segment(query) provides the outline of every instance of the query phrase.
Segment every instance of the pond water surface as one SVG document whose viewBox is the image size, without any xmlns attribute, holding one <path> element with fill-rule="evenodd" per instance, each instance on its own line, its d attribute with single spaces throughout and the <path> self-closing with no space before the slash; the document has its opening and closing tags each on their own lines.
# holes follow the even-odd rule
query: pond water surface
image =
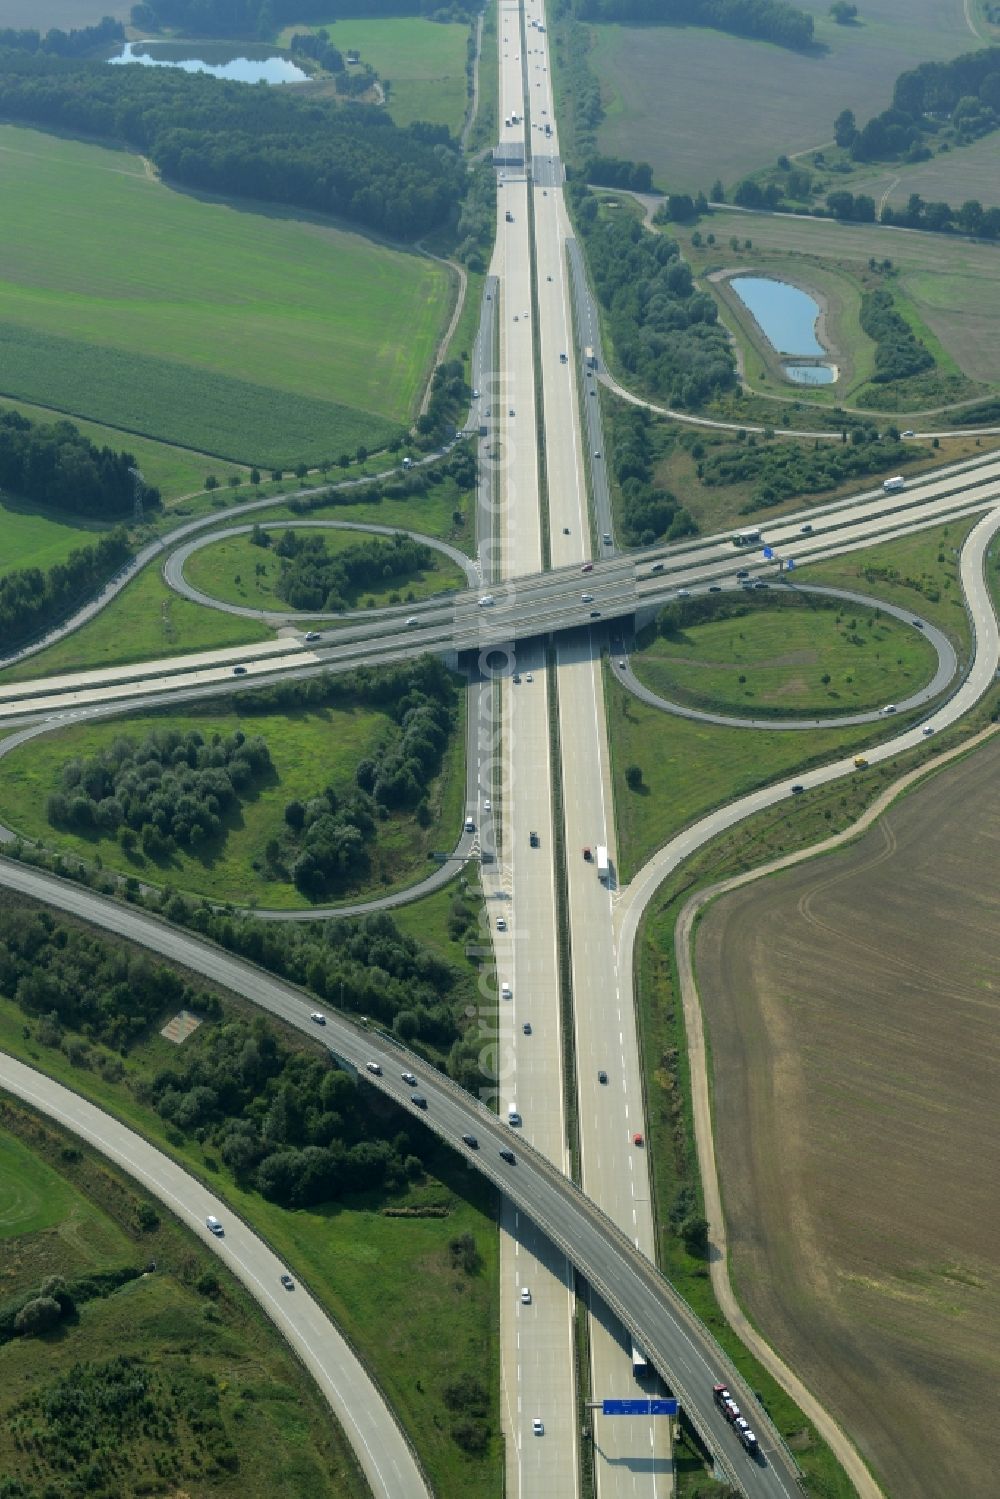
<svg viewBox="0 0 1000 1499">
<path fill-rule="evenodd" d="M 823 355 L 827 352 L 817 340 L 815 327 L 820 311 L 818 303 L 805 292 L 787 283 L 767 277 L 738 276 L 730 280 L 730 285 L 750 311 L 769 341 L 780 354 L 795 356 Z"/>
<path fill-rule="evenodd" d="M 204 43 L 150 42 L 124 43 L 122 54 L 108 60 L 116 64 L 134 63 L 156 67 L 176 67 L 189 72 L 203 72 L 219 78 L 251 83 L 263 82 L 275 84 L 303 81 L 309 76 L 286 56 L 274 54 L 271 49 L 248 44 L 235 51 L 223 44 Z"/>
<path fill-rule="evenodd" d="M 784 363 L 782 367 L 783 373 L 791 380 L 798 384 L 811 385 L 823 385 L 833 383 L 837 375 L 835 368 L 830 365 L 821 363 L 813 364 L 800 364 Z"/>
</svg>

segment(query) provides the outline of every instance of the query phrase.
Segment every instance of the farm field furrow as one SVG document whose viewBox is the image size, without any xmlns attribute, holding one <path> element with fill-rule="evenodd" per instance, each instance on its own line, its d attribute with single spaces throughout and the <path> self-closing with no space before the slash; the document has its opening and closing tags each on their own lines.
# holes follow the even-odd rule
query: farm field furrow
<svg viewBox="0 0 1000 1499">
<path fill-rule="evenodd" d="M 916 1499 L 992 1494 L 996 1467 L 982 1436 L 982 1392 L 992 1385 L 1000 1320 L 1000 1286 L 995 1253 L 1000 1112 L 995 1082 L 1000 1061 L 1000 907 L 995 888 L 996 847 L 1000 834 L 1000 739 L 996 739 L 904 798 L 854 847 L 724 896 L 703 916 L 696 945 L 697 974 L 712 1056 L 716 1137 L 735 1286 L 751 1317 L 855 1438 L 888 1493 Z"/>
<path fill-rule="evenodd" d="M 670 191 L 707 190 L 717 176 L 729 186 L 748 173 L 771 163 L 781 151 L 790 155 L 833 141 L 833 120 L 846 106 L 862 121 L 889 105 L 895 76 L 921 62 L 950 58 L 984 44 L 968 26 L 962 0 L 864 0 L 858 26 L 838 26 L 829 18 L 826 0 L 804 0 L 802 7 L 815 15 L 818 49 L 808 54 L 703 28 L 592 26 L 591 67 L 600 80 L 607 114 L 598 134 L 599 149 L 608 154 L 652 163 L 656 184 Z"/>
<path fill-rule="evenodd" d="M 0 392 L 231 458 L 278 464 L 347 451 L 364 439 L 372 447 L 413 415 L 452 296 L 446 270 L 421 256 L 397 251 L 300 213 L 271 210 L 176 191 L 147 175 L 138 156 L 5 125 L 0 128 L 0 180 L 5 218 L 0 237 Z"/>
</svg>

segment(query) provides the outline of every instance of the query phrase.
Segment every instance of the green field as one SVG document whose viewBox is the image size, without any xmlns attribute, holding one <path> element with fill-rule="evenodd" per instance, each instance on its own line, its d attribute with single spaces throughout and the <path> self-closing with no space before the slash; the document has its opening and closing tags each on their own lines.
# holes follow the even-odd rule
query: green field
<svg viewBox="0 0 1000 1499">
<path fill-rule="evenodd" d="M 54 674 L 179 655 L 230 645 L 248 644 L 273 638 L 273 630 L 257 621 L 233 616 L 183 599 L 167 587 L 155 566 L 149 566 L 92 620 L 62 640 L 0 673 L 0 682 L 22 681 Z"/>
<path fill-rule="evenodd" d="M 1000 258 L 992 246 L 943 235 L 764 214 L 720 211 L 701 222 L 701 233 L 713 232 L 717 243 L 694 253 L 695 267 L 717 268 L 736 264 L 748 270 L 764 263 L 777 270 L 780 260 L 809 287 L 812 269 L 838 271 L 854 278 L 867 271 L 869 258 L 890 259 L 896 272 L 886 282 L 901 312 L 914 324 L 919 335 L 925 330 L 933 352 L 937 340 L 946 355 L 968 378 L 988 383 L 1000 380 Z M 752 240 L 752 252 L 741 252 L 735 261 L 728 243 L 733 235 Z M 691 231 L 677 235 L 688 251 Z M 852 337 L 867 342 L 857 329 Z"/>
<path fill-rule="evenodd" d="M 7 27 L 37 29 L 44 32 L 51 28 L 73 29 L 97 24 L 104 14 L 127 21 L 132 6 L 125 0 L 86 0 L 3 0 L 3 25 Z"/>
<path fill-rule="evenodd" d="M 652 164 L 657 185 L 668 191 L 708 190 L 717 176 L 729 187 L 749 172 L 772 163 L 781 152 L 790 155 L 833 142 L 833 120 L 847 106 L 863 121 L 889 104 L 896 75 L 921 62 L 950 58 L 982 44 L 966 22 L 962 0 L 864 0 L 859 26 L 838 27 L 829 17 L 827 0 L 803 0 L 803 6 L 816 17 L 816 39 L 825 50 L 804 54 L 756 41 L 699 28 L 592 26 L 591 66 L 601 82 L 607 117 L 597 133 L 600 151 Z M 720 87 L 720 80 L 730 80 L 733 88 Z"/>
<path fill-rule="evenodd" d="M 99 534 L 112 528 L 110 524 L 98 522 L 84 523 L 77 517 L 54 512 L 42 512 L 22 506 L 9 497 L 0 494 L 0 534 L 3 538 L 0 553 L 0 577 L 8 570 L 36 567 L 44 571 L 63 561 L 73 549 L 93 542 Z"/>
<path fill-rule="evenodd" d="M 12 126 L 0 129 L 0 182 L 5 208 L 0 254 L 0 392 L 230 459 L 287 466 L 353 451 L 361 441 L 372 449 L 412 418 L 453 296 L 446 270 L 422 257 L 393 250 L 317 218 L 289 211 L 249 212 L 246 207 L 174 191 L 148 176 L 139 157 Z"/>
<path fill-rule="evenodd" d="M 401 16 L 385 19 L 346 19 L 287 27 L 278 38 L 285 47 L 294 31 L 328 28 L 333 44 L 345 55 L 350 49 L 359 51 L 362 64 L 372 65 L 386 89 L 389 113 L 402 128 L 417 120 L 446 125 L 456 138 L 461 131 L 467 107 L 466 48 L 470 28 L 463 24 L 434 22 L 420 17 Z"/>
<path fill-rule="evenodd" d="M 928 202 L 946 201 L 956 208 L 969 199 L 978 199 L 985 207 L 1000 206 L 1000 155 L 997 136 L 994 132 L 968 145 L 935 155 L 929 160 L 917 163 L 895 163 L 859 168 L 848 177 L 837 178 L 837 186 L 842 181 L 850 191 L 870 193 L 879 203 L 883 199 L 894 207 L 905 207 L 911 193 L 917 193 Z"/>
<path fill-rule="evenodd" d="M 332 785 L 341 796 L 356 789 L 355 772 L 360 761 L 374 754 L 394 729 L 387 715 L 371 708 L 327 708 L 268 715 L 242 715 L 221 709 L 136 718 L 70 728 L 31 742 L 0 761 L 0 820 L 48 846 L 77 854 L 92 864 L 98 856 L 105 868 L 222 902 L 292 909 L 312 904 L 291 882 L 267 871 L 266 846 L 285 832 L 284 807 L 294 798 L 306 803 L 323 786 Z M 123 734 L 136 739 L 168 723 L 182 733 L 195 729 L 205 737 L 242 730 L 247 735 L 261 734 L 268 744 L 276 775 L 248 794 L 226 820 L 223 832 L 196 853 L 186 848 L 154 859 L 139 849 L 127 854 L 114 838 L 80 835 L 48 824 L 45 808 L 48 795 L 59 788 L 61 766 L 74 755 L 91 756 Z M 429 850 L 450 844 L 458 832 L 460 800 L 464 790 L 464 740 L 459 727 L 445 753 L 444 770 L 428 787 L 429 824 L 421 828 L 413 812 L 395 812 L 379 823 L 375 840 L 368 846 L 371 866 L 334 893 L 333 900 L 364 898 L 404 887 L 427 873 Z"/>
<path fill-rule="evenodd" d="M 76 1314 L 46 1337 L 15 1339 L 2 1348 L 5 1375 L 0 1396 L 0 1469 L 15 1494 L 64 1494 L 65 1465 L 49 1440 L 33 1453 L 20 1437 L 27 1399 L 45 1396 L 64 1381 L 79 1381 L 120 1354 L 136 1360 L 157 1399 L 185 1393 L 200 1398 L 205 1424 L 181 1414 L 169 1434 L 129 1420 L 103 1422 L 92 1411 L 88 1419 L 88 1460 L 101 1462 L 106 1480 L 96 1491 L 130 1497 L 161 1490 L 165 1472 L 173 1479 L 172 1492 L 196 1492 L 211 1470 L 210 1491 L 224 1499 L 258 1499 L 278 1493 L 332 1499 L 360 1499 L 367 1491 L 341 1431 L 315 1386 L 224 1265 L 156 1205 L 151 1228 L 139 1230 L 138 1215 L 153 1206 L 143 1193 L 79 1143 L 15 1103 L 0 1099 L 0 1176 L 8 1205 L 21 1200 L 5 1223 L 0 1209 L 3 1250 L 0 1299 L 36 1290 L 49 1275 L 61 1275 L 70 1286 L 84 1277 L 157 1263 L 157 1273 L 130 1280 L 106 1296 L 79 1297 Z M 27 1416 L 37 1433 L 45 1429 L 49 1417 L 36 1407 Z M 207 1295 L 197 1284 L 207 1272 L 218 1289 Z M 31 1198 L 43 1194 L 46 1212 L 31 1211 Z M 229 1452 L 226 1465 L 216 1470 L 212 1455 Z"/>
<path fill-rule="evenodd" d="M 211 597 L 234 604 L 269 610 L 290 610 L 290 606 L 275 592 L 275 582 L 280 574 L 282 560 L 272 549 L 255 545 L 247 535 L 216 542 L 192 554 L 185 565 L 185 577 L 192 586 Z M 404 578 L 395 579 L 389 588 L 356 590 L 356 596 L 349 600 L 351 608 L 380 607 L 393 603 L 418 601 L 442 592 L 464 588 L 466 579 L 458 567 L 442 554 L 435 552 L 433 566 Z M 333 555 L 373 539 L 386 548 L 392 545 L 388 538 L 372 538 L 364 533 L 331 531 L 323 533 L 327 552 Z M 277 530 L 270 533 L 275 541 L 280 538 Z"/>
<path fill-rule="evenodd" d="M 886 615 L 846 604 L 839 609 L 812 606 L 806 594 L 801 609 L 753 607 L 744 615 L 692 625 L 669 637 L 653 634 L 646 645 L 631 655 L 629 665 L 638 680 L 666 699 L 695 708 L 740 716 L 831 716 L 879 708 L 881 704 L 909 696 L 932 677 L 937 656 L 921 633 Z"/>
</svg>

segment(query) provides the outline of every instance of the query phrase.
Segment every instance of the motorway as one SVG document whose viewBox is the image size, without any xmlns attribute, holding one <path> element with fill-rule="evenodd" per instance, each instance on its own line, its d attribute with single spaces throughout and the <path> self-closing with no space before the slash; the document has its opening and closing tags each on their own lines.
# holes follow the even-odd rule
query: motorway
<svg viewBox="0 0 1000 1499">
<path fill-rule="evenodd" d="M 503 664 L 470 695 L 469 811 L 477 827 L 460 842 L 458 856 L 495 853 L 481 868 L 500 981 L 511 983 L 511 1000 L 500 1000 L 497 1095 L 474 1099 L 385 1037 L 332 1015 L 320 1034 L 307 1018 L 315 1000 L 182 930 L 11 861 L 0 862 L 1 882 L 145 945 L 229 987 L 323 1042 L 364 1080 L 410 1108 L 402 1070 L 416 1072 L 430 1108 L 419 1116 L 500 1188 L 503 1195 L 501 1282 L 504 1420 L 511 1496 L 576 1496 L 580 1486 L 572 1264 L 599 1300 L 590 1321 L 591 1377 L 597 1395 L 635 1394 L 626 1334 L 637 1336 L 732 1481 L 750 1499 L 799 1493 L 794 1464 L 736 1371 L 652 1265 L 654 1242 L 646 1152 L 633 1138 L 645 1132 L 633 995 L 634 944 L 642 912 L 664 876 L 710 837 L 791 794 L 786 780 L 715 812 L 666 845 L 625 891 L 599 882 L 581 847 L 615 843 L 599 646 L 610 623 L 656 608 L 683 589 L 734 588 L 736 568 L 773 583 L 779 565 L 755 548 L 736 552 L 728 534 L 620 557 L 614 551 L 597 400 L 580 351 L 598 339 L 584 272 L 565 211 L 545 35 L 538 0 L 500 0 L 500 94 L 505 139 L 544 142 L 529 175 L 507 172 L 498 186 L 498 238 L 474 359 L 480 412 L 489 409 L 496 465 L 480 465 L 480 578 L 468 592 L 367 617 L 343 616 L 314 643 L 295 633 L 264 644 L 0 687 L 0 723 L 42 732 L 71 720 L 211 695 L 435 650 L 493 655 Z M 802 565 L 962 515 L 991 511 L 963 551 L 962 578 L 976 624 L 974 661 L 960 688 L 934 715 L 935 727 L 952 722 L 987 690 L 997 667 L 996 623 L 983 587 L 982 555 L 1000 520 L 1000 460 L 959 463 L 888 497 L 878 489 L 764 524 L 767 543 Z M 672 1485 L 665 1423 L 596 1418 L 594 1452 L 599 1499 L 665 1495 Z M 557 919 L 557 834 L 564 844 L 582 1192 L 569 1178 Z M 762 1461 L 747 1458 L 710 1398 L 716 1378 L 733 1387 L 762 1439 Z M 919 726 L 866 753 L 873 762 L 923 742 Z M 800 777 L 807 787 L 855 772 L 846 758 Z M 183 549 L 167 562 L 168 579 L 183 588 Z M 561 826 L 556 813 L 554 764 L 564 793 Z M 205 517 L 182 532 L 218 527 L 220 517 Z M 505 1121 L 512 1103 L 523 1117 L 515 1131 Z M 590 535 L 588 476 L 598 533 Z M 480 1148 L 466 1151 L 460 1136 L 472 1131 Z M 545 1418 L 544 1438 L 531 1435 L 535 1416 Z M 371 1058 L 382 1064 L 381 1078 L 363 1070 Z M 180 531 L 148 555 L 175 547 Z M 549 739 L 558 722 L 558 756 Z"/>
<path fill-rule="evenodd" d="M 287 1267 L 233 1211 L 173 1160 L 102 1109 L 34 1069 L 0 1051 L 0 1086 L 74 1133 L 142 1184 L 240 1280 L 302 1361 L 342 1425 L 375 1496 L 385 1499 L 430 1499 L 430 1491 L 407 1442 L 384 1399 L 358 1359 L 324 1311 L 300 1282 L 289 1292 L 279 1282 Z M 205 1225 L 210 1214 L 223 1223 L 224 1235 L 218 1238 Z"/>
</svg>

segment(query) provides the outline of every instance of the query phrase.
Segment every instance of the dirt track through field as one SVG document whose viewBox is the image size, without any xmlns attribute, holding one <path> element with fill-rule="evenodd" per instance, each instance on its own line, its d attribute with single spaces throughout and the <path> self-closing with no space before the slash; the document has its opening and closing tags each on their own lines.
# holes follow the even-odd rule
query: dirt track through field
<svg viewBox="0 0 1000 1499">
<path fill-rule="evenodd" d="M 734 1282 L 749 1315 L 850 1433 L 893 1499 L 986 1499 L 999 1491 L 991 1439 L 1000 1337 L 1000 1167 L 1000 887 L 1000 737 L 995 737 L 892 807 L 856 845 L 723 896 L 708 910 L 696 938 L 697 973 L 712 1055 L 716 1141 Z"/>
</svg>

